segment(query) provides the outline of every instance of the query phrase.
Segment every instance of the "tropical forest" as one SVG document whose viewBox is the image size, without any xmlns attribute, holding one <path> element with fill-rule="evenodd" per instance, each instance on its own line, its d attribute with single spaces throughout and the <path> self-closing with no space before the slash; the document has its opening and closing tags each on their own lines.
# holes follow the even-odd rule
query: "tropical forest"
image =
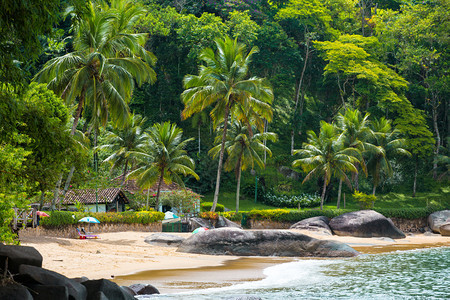
<svg viewBox="0 0 450 300">
<path fill-rule="evenodd" d="M 253 214 L 274 219 L 302 212 L 312 216 L 322 212 L 331 216 L 350 210 L 370 208 L 391 216 L 407 216 L 450 208 L 450 134 L 450 72 L 450 0 L 197 0 L 1 0 L 0 12 L 0 241 L 12 242 L 17 238 L 10 225 L 16 210 L 34 203 L 49 213 L 67 210 L 62 200 L 70 190 L 120 188 L 132 180 L 140 190 L 129 195 L 125 211 L 161 211 L 169 202 L 198 200 L 205 215 L 226 212 L 231 219 Z M 180 190 L 167 194 L 162 186 L 176 184 Z"/>
</svg>

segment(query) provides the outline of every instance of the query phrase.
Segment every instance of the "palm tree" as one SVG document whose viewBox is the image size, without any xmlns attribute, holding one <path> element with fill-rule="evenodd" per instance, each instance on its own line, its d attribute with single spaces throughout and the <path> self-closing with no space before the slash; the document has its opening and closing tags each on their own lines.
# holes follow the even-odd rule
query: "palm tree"
<svg viewBox="0 0 450 300">
<path fill-rule="evenodd" d="M 358 157 L 359 161 L 354 164 L 358 170 L 360 165 L 363 171 L 367 175 L 366 163 L 363 156 L 368 152 L 372 152 L 377 153 L 378 150 L 368 141 L 374 137 L 373 132 L 370 127 L 369 113 L 365 113 L 364 117 L 358 109 L 351 110 L 349 107 L 344 114 L 339 113 L 337 117 L 337 127 L 343 132 L 344 138 L 343 143 L 345 148 L 351 147 L 359 150 L 360 154 Z M 340 204 L 342 185 L 344 178 L 340 178 L 339 184 L 337 204 L 337 208 L 339 208 Z M 359 178 L 358 173 L 354 173 L 354 178 L 356 190 L 359 190 Z"/>
<path fill-rule="evenodd" d="M 184 149 L 188 142 L 192 141 L 192 138 L 182 141 L 182 129 L 169 122 L 162 123 L 164 124 L 157 123 L 148 130 L 147 135 L 148 141 L 147 148 L 147 152 L 135 152 L 136 157 L 140 157 L 144 164 L 129 174 L 130 178 L 137 178 L 137 185 L 149 188 L 157 183 L 156 207 L 159 207 L 160 190 L 163 180 L 167 185 L 174 181 L 183 188 L 185 187 L 184 183 L 180 176 L 181 175 L 185 176 L 192 175 L 199 181 L 198 175 L 194 172 L 195 164 L 193 160 L 189 157 Z"/>
<path fill-rule="evenodd" d="M 104 160 L 103 163 L 111 163 L 111 172 L 119 167 L 123 167 L 121 186 L 124 185 L 130 162 L 132 167 L 136 162 L 136 158 L 133 154 L 134 152 L 144 150 L 147 139 L 144 132 L 146 119 L 139 115 L 132 114 L 123 128 L 114 130 L 107 133 L 105 140 L 105 144 L 96 148 L 96 151 L 106 150 L 114 152 Z"/>
<path fill-rule="evenodd" d="M 148 65 L 156 62 L 153 54 L 145 50 L 146 34 L 134 33 L 133 28 L 139 17 L 145 14 L 145 10 L 130 0 L 112 0 L 110 5 L 102 1 L 96 1 L 88 3 L 87 12 L 74 18 L 73 24 L 74 36 L 73 45 L 75 51 L 48 61 L 40 72 L 36 74 L 34 80 L 40 82 L 48 82 L 48 87 L 53 90 L 70 104 L 78 98 L 78 106 L 76 111 L 72 129 L 72 134 L 76 127 L 84 105 L 90 107 L 93 113 L 93 118 L 106 125 L 109 113 L 117 124 L 124 125 L 128 116 L 128 105 L 134 86 L 135 79 L 139 85 L 145 82 L 154 82 L 156 78 L 155 71 Z"/>
<path fill-rule="evenodd" d="M 393 173 L 391 162 L 392 158 L 397 154 L 411 156 L 410 152 L 405 149 L 406 141 L 399 138 L 400 132 L 396 129 L 392 130 L 391 121 L 382 117 L 381 119 L 372 121 L 372 127 L 374 134 L 374 139 L 373 143 L 379 150 L 371 155 L 367 164 L 369 173 L 372 175 L 373 181 L 373 196 L 376 192 L 376 189 L 380 182 L 382 177 L 389 178 Z"/>
<path fill-rule="evenodd" d="M 250 165 L 252 170 L 255 168 L 255 162 L 260 168 L 264 168 L 264 162 L 260 155 L 260 153 L 268 152 L 271 157 L 272 154 L 269 148 L 264 145 L 264 140 L 269 140 L 274 142 L 278 139 L 276 133 L 268 132 L 255 134 L 250 137 L 249 132 L 250 132 L 246 125 L 242 125 L 240 122 L 236 121 L 231 124 L 225 145 L 228 155 L 227 159 L 224 166 L 225 171 L 235 171 L 237 180 L 236 205 L 236 212 L 240 211 L 239 210 L 240 184 L 242 171 L 245 171 Z M 216 140 L 217 145 L 210 150 L 209 153 L 215 159 L 220 152 L 221 145 L 220 143 L 221 139 L 220 130 Z"/>
<path fill-rule="evenodd" d="M 352 148 L 345 148 L 343 145 L 343 134 L 339 134 L 337 128 L 332 124 L 320 121 L 320 132 L 318 136 L 312 131 L 308 131 L 308 142 L 303 144 L 303 148 L 299 150 L 295 150 L 294 154 L 300 154 L 303 158 L 296 160 L 292 163 L 293 167 L 302 167 L 303 170 L 308 173 L 303 182 L 307 181 L 313 176 L 323 176 L 323 187 L 320 208 L 322 211 L 326 189 L 332 177 L 344 178 L 348 182 L 350 182 L 345 172 L 351 172 L 358 173 L 355 165 L 358 161 L 359 150 Z"/>
<path fill-rule="evenodd" d="M 200 55 L 200 59 L 204 61 L 206 65 L 200 66 L 199 75 L 186 75 L 183 81 L 185 91 L 180 96 L 185 106 L 182 115 L 184 119 L 213 105 L 210 115 L 216 129 L 218 124 L 224 123 L 221 145 L 213 205 L 210 211 L 215 211 L 218 199 L 221 173 L 229 118 L 240 120 L 250 126 L 246 117 L 251 110 L 259 130 L 262 131 L 263 118 L 271 122 L 272 116 L 271 104 L 273 99 L 273 92 L 266 80 L 260 78 L 248 76 L 248 70 L 252 55 L 259 50 L 254 46 L 247 54 L 245 45 L 226 37 L 215 41 L 217 48 L 216 52 L 209 48 L 204 49 Z"/>
</svg>

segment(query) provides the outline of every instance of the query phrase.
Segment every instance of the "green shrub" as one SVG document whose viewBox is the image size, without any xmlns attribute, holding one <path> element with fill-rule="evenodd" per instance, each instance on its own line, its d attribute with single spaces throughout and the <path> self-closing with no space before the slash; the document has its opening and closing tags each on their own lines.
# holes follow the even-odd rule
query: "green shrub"
<svg viewBox="0 0 450 300">
<path fill-rule="evenodd" d="M 213 204 L 212 202 L 205 202 L 201 204 L 201 211 L 203 212 L 210 211 Z M 218 212 L 224 212 L 224 205 L 217 203 L 215 211 Z"/>
<path fill-rule="evenodd" d="M 373 209 L 388 218 L 394 218 L 409 219 L 409 220 L 422 218 L 426 218 L 432 213 L 436 211 L 445 210 L 446 208 L 442 206 L 428 206 L 430 207 L 416 208 L 403 208 L 399 209 L 389 208 L 381 208 Z"/>
<path fill-rule="evenodd" d="M 359 204 L 361 209 L 369 209 L 374 207 L 374 203 L 376 200 L 376 196 L 374 195 L 369 195 L 355 190 L 352 196 Z"/>
<path fill-rule="evenodd" d="M 296 208 L 299 207 L 316 207 L 320 205 L 321 198 L 316 194 L 308 194 L 292 195 L 280 194 L 271 192 L 267 192 L 264 197 L 263 203 L 273 206 L 278 207 Z"/>
<path fill-rule="evenodd" d="M 229 212 L 224 212 L 219 214 L 226 218 L 232 221 L 241 221 L 242 219 L 243 214 L 242 212 L 228 211 Z"/>
<path fill-rule="evenodd" d="M 141 224 L 145 225 L 157 222 L 164 219 L 165 214 L 161 212 L 151 211 L 127 212 L 100 212 L 96 213 L 82 212 L 54 211 L 50 213 L 50 217 L 42 218 L 40 224 L 45 227 L 49 227 L 53 228 L 73 224 L 77 224 L 80 219 L 87 216 L 91 216 L 97 219 L 102 223 L 111 224 Z"/>
</svg>

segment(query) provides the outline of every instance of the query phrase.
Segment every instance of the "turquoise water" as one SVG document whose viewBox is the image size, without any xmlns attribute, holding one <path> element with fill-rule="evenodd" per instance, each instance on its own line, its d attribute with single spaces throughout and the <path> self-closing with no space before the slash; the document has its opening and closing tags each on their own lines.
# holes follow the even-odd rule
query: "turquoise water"
<svg viewBox="0 0 450 300">
<path fill-rule="evenodd" d="M 299 260 L 270 267 L 264 270 L 265 278 L 259 281 L 247 282 L 221 288 L 215 288 L 199 290 L 194 292 L 146 297 L 141 296 L 141 299 L 232 299 L 238 296 L 257 296 L 263 299 L 403 299 L 450 299 L 450 247 L 391 252 L 383 254 L 367 254 L 353 258 L 334 260 Z"/>
</svg>

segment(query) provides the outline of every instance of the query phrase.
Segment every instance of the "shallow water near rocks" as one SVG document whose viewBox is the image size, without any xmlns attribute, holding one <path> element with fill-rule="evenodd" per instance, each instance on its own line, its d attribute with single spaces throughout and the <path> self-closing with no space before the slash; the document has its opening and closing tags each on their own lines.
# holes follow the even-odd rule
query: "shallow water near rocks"
<svg viewBox="0 0 450 300">
<path fill-rule="evenodd" d="M 223 283 L 218 287 L 210 284 L 192 283 L 188 277 L 184 285 L 185 292 L 147 296 L 140 296 L 140 299 L 232 299 L 243 295 L 260 297 L 264 299 L 427 299 L 450 299 L 450 247 L 413 250 L 376 254 L 364 254 L 354 258 L 338 259 L 300 259 L 271 266 L 264 269 L 264 278 L 251 281 L 242 281 Z M 214 277 L 221 278 L 220 270 L 218 270 Z M 180 286 L 174 286 L 174 291 L 179 290 Z"/>
</svg>

